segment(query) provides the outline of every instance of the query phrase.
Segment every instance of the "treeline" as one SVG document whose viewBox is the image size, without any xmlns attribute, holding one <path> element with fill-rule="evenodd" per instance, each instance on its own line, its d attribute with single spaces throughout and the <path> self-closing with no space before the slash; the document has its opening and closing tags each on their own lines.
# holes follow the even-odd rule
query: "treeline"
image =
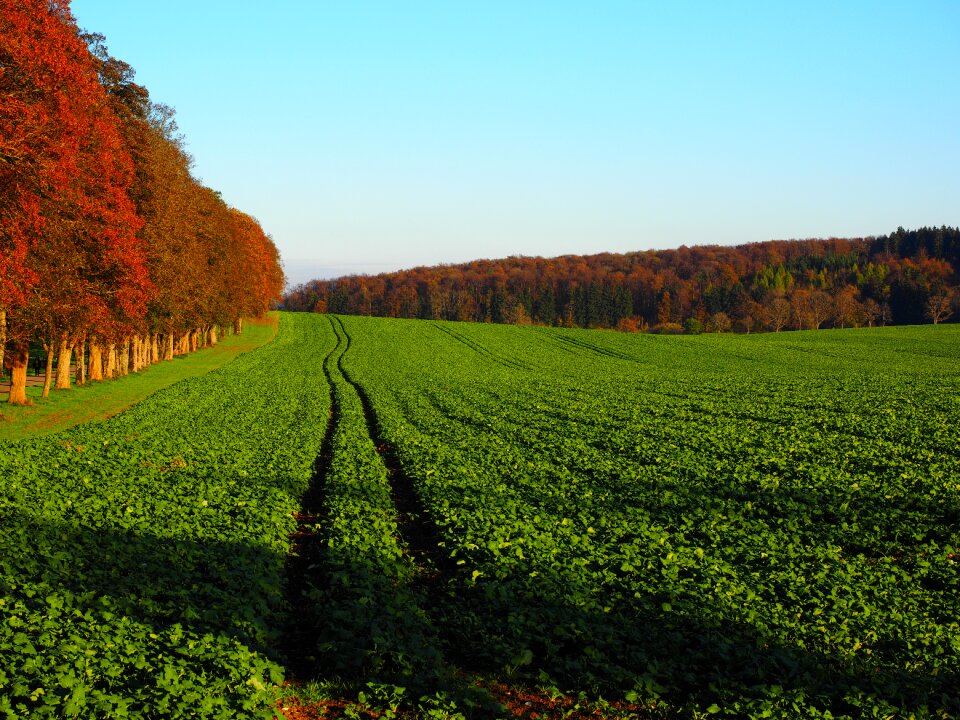
<svg viewBox="0 0 960 720">
<path fill-rule="evenodd" d="M 109 55 L 102 36 L 80 32 L 65 0 L 19 0 L 0 4 L 0 362 L 12 375 L 9 402 L 26 404 L 26 375 L 31 347 L 46 354 L 45 396 L 49 391 L 56 363 L 56 388 L 70 387 L 72 362 L 77 384 L 120 375 L 217 341 L 218 333 L 241 330 L 241 318 L 261 315 L 280 298 L 284 282 L 277 249 L 255 219 L 225 204 L 219 194 L 196 180 L 171 108 L 151 101 L 147 89 L 134 82 L 134 69 Z"/>
<path fill-rule="evenodd" d="M 761 242 L 736 246 L 700 246 L 658 251 L 551 258 L 519 257 L 417 269 L 374 276 L 352 276 L 303 284 L 284 295 L 283 306 L 291 310 L 414 318 L 676 332 L 781 330 L 895 324 L 939 323 L 951 317 L 957 307 L 960 260 L 960 229 L 943 227 L 907 231 L 902 228 L 887 236 L 867 238 Z"/>
</svg>

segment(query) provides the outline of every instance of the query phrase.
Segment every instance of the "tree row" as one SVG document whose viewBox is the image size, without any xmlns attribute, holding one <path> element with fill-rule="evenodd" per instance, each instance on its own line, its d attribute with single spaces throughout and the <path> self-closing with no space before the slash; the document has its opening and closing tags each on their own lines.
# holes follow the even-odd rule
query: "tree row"
<svg viewBox="0 0 960 720">
<path fill-rule="evenodd" d="M 9 402 L 26 404 L 26 374 L 31 351 L 46 355 L 47 379 L 43 394 L 48 393 L 56 364 L 56 388 L 70 387 L 72 368 L 77 383 L 119 375 L 216 341 L 222 330 L 242 331 L 241 318 L 261 315 L 279 299 L 284 281 L 277 248 L 255 219 L 227 205 L 218 193 L 196 180 L 171 108 L 152 102 L 146 88 L 134 82 L 134 69 L 109 55 L 102 36 L 80 32 L 66 2 L 51 0 L 20 0 L 0 6 L 0 363 L 12 373 Z"/>
<path fill-rule="evenodd" d="M 417 269 L 374 276 L 352 276 L 331 280 L 317 280 L 298 286 L 284 296 L 283 307 L 294 310 L 397 317 L 679 332 L 772 330 L 941 322 L 952 317 L 957 308 L 960 259 L 960 229 L 941 227 L 907 231 L 902 228 L 887 236 L 867 238 L 761 242 L 735 246 L 695 246 L 671 250 L 551 258 L 515 257 Z"/>
</svg>

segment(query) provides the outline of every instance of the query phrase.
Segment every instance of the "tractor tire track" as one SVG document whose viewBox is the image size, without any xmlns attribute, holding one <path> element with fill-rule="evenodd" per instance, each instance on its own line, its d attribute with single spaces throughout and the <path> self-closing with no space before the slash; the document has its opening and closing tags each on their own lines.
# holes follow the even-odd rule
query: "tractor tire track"
<svg viewBox="0 0 960 720">
<path fill-rule="evenodd" d="M 530 370 L 531 367 L 521 362 L 501 357 L 493 353 L 479 343 L 449 328 L 434 323 L 434 327 L 444 333 L 478 353 L 492 361 L 502 366 L 512 370 Z"/>
<path fill-rule="evenodd" d="M 345 340 L 345 347 L 337 361 L 337 368 L 344 379 L 355 391 L 361 402 L 369 436 L 373 441 L 386 467 L 390 481 L 392 498 L 397 511 L 397 522 L 401 537 L 418 569 L 418 584 L 427 590 L 436 585 L 441 577 L 454 571 L 455 566 L 446 553 L 442 552 L 440 531 L 432 521 L 417 493 L 413 479 L 404 471 L 395 446 L 384 434 L 369 397 L 366 392 L 344 367 L 342 361 L 351 346 L 351 340 L 340 318 L 334 318 L 339 327 L 339 332 Z"/>
<path fill-rule="evenodd" d="M 563 349 L 574 352 L 588 353 L 617 359 L 640 364 L 645 364 L 642 360 L 628 354 L 602 347 L 586 341 L 553 333 L 542 332 L 556 344 Z"/>
<path fill-rule="evenodd" d="M 323 360 L 323 371 L 329 394 L 330 410 L 319 454 L 314 462 L 312 475 L 307 489 L 302 497 L 300 511 L 294 516 L 297 521 L 297 530 L 290 535 L 292 546 L 285 563 L 285 594 L 289 612 L 281 641 L 280 654 L 288 671 L 287 680 L 295 683 L 311 681 L 316 675 L 315 653 L 318 639 L 314 626 L 302 621 L 312 613 L 308 590 L 319 574 L 324 551 L 321 529 L 326 513 L 324 502 L 324 487 L 332 464 L 334 434 L 340 417 L 339 401 L 336 396 L 330 369 L 336 355 L 343 352 L 343 342 L 335 332 L 337 342 Z"/>
</svg>

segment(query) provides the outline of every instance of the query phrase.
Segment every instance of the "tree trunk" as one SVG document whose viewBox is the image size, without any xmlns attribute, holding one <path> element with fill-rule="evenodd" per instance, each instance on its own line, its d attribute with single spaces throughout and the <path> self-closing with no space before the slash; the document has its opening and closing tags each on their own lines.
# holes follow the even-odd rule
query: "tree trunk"
<svg viewBox="0 0 960 720">
<path fill-rule="evenodd" d="M 242 318 L 237 317 L 234 322 L 234 332 L 237 336 L 242 334 L 242 322 L 243 324 Z"/>
<path fill-rule="evenodd" d="M 217 326 L 215 325 L 210 327 L 208 335 L 208 344 L 211 346 L 215 346 L 218 342 L 217 330 Z"/>
<path fill-rule="evenodd" d="M 117 364 L 116 345 L 113 343 L 108 343 L 107 345 L 105 357 L 105 366 L 106 364 L 104 375 L 107 379 L 111 379 L 117 376 Z"/>
<path fill-rule="evenodd" d="M 57 368 L 56 383 L 55 387 L 59 390 L 64 389 L 69 389 L 71 385 L 70 374 L 70 369 L 73 351 L 73 347 L 69 342 L 66 336 L 62 336 L 59 345 Z"/>
<path fill-rule="evenodd" d="M 139 335 L 134 335 L 131 339 L 130 355 L 131 357 L 130 372 L 137 373 L 141 367 L 140 363 L 141 359 L 141 339 Z"/>
<path fill-rule="evenodd" d="M 102 381 L 104 377 L 103 372 L 103 368 L 102 347 L 98 341 L 90 340 L 89 348 L 88 377 L 89 381 Z"/>
<path fill-rule="evenodd" d="M 46 342 L 43 344 L 46 351 L 46 360 L 44 382 L 42 393 L 42 397 L 45 398 L 49 397 L 53 376 L 54 348 L 53 340 L 48 343 Z"/>
<path fill-rule="evenodd" d="M 5 358 L 9 365 L 11 373 L 11 384 L 8 399 L 8 403 L 16 405 L 27 405 L 26 386 L 27 372 L 29 359 L 28 346 L 19 346 L 11 349 L 9 355 Z"/>
<path fill-rule="evenodd" d="M 130 368 L 130 357 L 131 343 L 130 338 L 125 338 L 121 346 L 119 360 L 119 372 L 121 376 L 125 376 L 129 374 Z"/>
<path fill-rule="evenodd" d="M 0 375 L 3 375 L 4 365 L 4 357 L 6 342 L 6 310 L 0 310 Z"/>
<path fill-rule="evenodd" d="M 85 348 L 86 340 L 85 336 L 82 336 L 77 345 L 77 364 L 76 385 L 83 385 L 86 381 Z"/>
<path fill-rule="evenodd" d="M 157 363 L 161 361 L 160 340 L 160 333 L 153 333 L 151 340 L 151 363 Z"/>
</svg>

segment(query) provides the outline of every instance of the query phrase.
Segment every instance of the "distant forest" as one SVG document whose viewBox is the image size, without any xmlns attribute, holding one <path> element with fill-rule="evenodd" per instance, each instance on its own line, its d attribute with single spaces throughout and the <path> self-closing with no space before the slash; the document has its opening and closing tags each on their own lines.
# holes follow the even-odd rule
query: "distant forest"
<svg viewBox="0 0 960 720">
<path fill-rule="evenodd" d="M 881 237 L 771 241 L 732 246 L 700 246 L 666 250 L 549 258 L 523 256 L 420 268 L 373 276 L 359 275 L 304 283 L 286 294 L 282 305 L 289 310 L 397 317 L 665 332 L 750 331 L 907 324 L 938 323 L 951 319 L 957 309 L 960 259 L 960 229 L 943 227 L 898 231 Z"/>
</svg>

